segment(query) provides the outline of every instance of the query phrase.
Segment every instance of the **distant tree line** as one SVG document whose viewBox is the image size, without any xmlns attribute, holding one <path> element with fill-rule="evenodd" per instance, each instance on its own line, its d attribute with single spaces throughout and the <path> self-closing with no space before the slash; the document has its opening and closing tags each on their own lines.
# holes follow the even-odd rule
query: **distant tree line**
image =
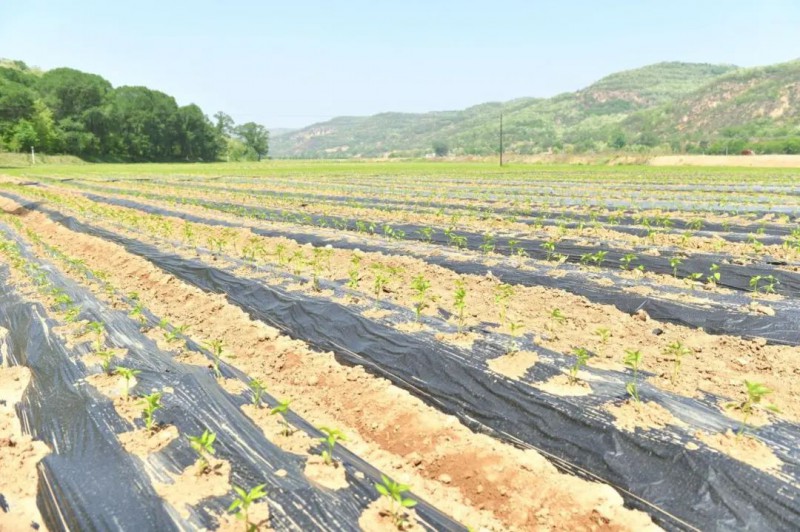
<svg viewBox="0 0 800 532">
<path fill-rule="evenodd" d="M 269 134 L 264 126 L 251 122 L 236 126 L 228 115 L 218 112 L 213 123 L 197 105 L 178 106 L 173 96 L 141 86 L 123 86 L 115 88 L 101 76 L 67 68 L 58 68 L 42 73 L 31 70 L 22 62 L 16 61 L 0 67 L 0 149 L 11 151 L 29 151 L 33 146 L 37 152 L 69 154 L 89 160 L 145 162 L 173 161 L 259 160 L 268 154 Z"/>
</svg>

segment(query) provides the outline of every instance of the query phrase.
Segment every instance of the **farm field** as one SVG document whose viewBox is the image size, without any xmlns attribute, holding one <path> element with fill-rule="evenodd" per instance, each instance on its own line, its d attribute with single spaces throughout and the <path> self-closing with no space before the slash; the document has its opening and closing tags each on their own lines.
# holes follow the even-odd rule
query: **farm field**
<svg viewBox="0 0 800 532">
<path fill-rule="evenodd" d="M 273 161 L 259 164 L 46 166 L 0 169 L 0 489 L 6 511 L 0 515 L 0 529 L 102 529 L 123 522 L 128 529 L 299 530 L 797 530 L 800 526 L 800 195 L 796 170 L 781 168 L 703 168 L 514 165 L 502 168 L 483 163 Z"/>
</svg>

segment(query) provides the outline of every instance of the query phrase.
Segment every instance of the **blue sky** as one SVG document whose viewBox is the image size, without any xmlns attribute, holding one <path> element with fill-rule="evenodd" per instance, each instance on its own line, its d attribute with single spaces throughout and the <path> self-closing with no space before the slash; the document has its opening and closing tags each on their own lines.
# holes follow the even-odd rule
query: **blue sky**
<svg viewBox="0 0 800 532">
<path fill-rule="evenodd" d="M 364 115 L 387 111 L 413 112 L 462 108 L 487 101 L 506 100 L 526 96 L 548 96 L 579 89 L 607 74 L 664 60 L 760 65 L 800 58 L 800 2 L 795 0 L 703 1 L 569 1 L 546 2 L 507 0 L 483 1 L 312 1 L 308 0 L 260 1 L 82 1 L 0 0 L 0 57 L 19 59 L 43 68 L 68 66 L 102 75 L 115 85 L 145 85 L 174 95 L 180 104 L 197 103 L 210 115 L 221 109 L 240 122 L 253 120 L 272 127 L 298 127 L 339 115 Z"/>
</svg>

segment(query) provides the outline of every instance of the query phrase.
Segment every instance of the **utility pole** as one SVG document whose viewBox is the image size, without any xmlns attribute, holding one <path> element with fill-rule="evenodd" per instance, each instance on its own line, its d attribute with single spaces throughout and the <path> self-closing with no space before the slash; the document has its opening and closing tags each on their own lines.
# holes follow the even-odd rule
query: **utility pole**
<svg viewBox="0 0 800 532">
<path fill-rule="evenodd" d="M 503 165 L 503 148 L 504 150 L 503 143 L 503 115 L 501 111 L 500 116 L 500 128 L 499 149 L 500 153 L 499 157 L 499 161 L 501 168 Z"/>
<path fill-rule="evenodd" d="M 35 156 L 34 147 L 32 144 L 31 149 L 31 164 L 34 165 L 35 165 Z"/>
</svg>

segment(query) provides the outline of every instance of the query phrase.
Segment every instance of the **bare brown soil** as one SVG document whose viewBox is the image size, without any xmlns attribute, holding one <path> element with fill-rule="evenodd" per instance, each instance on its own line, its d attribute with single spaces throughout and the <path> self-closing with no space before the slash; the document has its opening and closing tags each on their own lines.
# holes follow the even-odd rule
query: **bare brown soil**
<svg viewBox="0 0 800 532">
<path fill-rule="evenodd" d="M 35 530 L 43 525 L 36 501 L 38 478 L 36 464 L 50 451 L 42 441 L 34 441 L 29 435 L 23 434 L 14 407 L 20 400 L 30 380 L 30 372 L 26 367 L 0 365 L 0 492 L 7 507 L 0 509 L 0 531 L 12 531 Z M 0 327 L 0 351 L 3 347 L 2 337 L 8 332 Z M 7 354 L 0 352 L 0 356 L 5 362 Z"/>
<path fill-rule="evenodd" d="M 650 166 L 699 166 L 722 167 L 754 167 L 795 168 L 800 168 L 800 155 L 784 155 L 774 154 L 772 155 L 753 155 L 749 156 L 731 155 L 686 155 L 658 156 L 649 160 Z"/>
<path fill-rule="evenodd" d="M 668 410 L 656 403 L 652 402 L 636 402 L 632 400 L 628 400 L 618 405 L 611 405 L 606 408 L 615 418 L 615 425 L 624 430 L 633 432 L 637 428 L 649 429 L 656 428 L 663 428 L 670 425 L 677 426 L 683 426 L 684 424 L 672 415 Z"/>
<path fill-rule="evenodd" d="M 697 434 L 698 438 L 712 448 L 729 455 L 733 456 L 737 459 L 763 470 L 775 470 L 779 468 L 782 462 L 769 448 L 756 438 L 746 434 L 738 435 L 729 430 L 725 433 L 708 434 L 702 432 Z"/>
</svg>

